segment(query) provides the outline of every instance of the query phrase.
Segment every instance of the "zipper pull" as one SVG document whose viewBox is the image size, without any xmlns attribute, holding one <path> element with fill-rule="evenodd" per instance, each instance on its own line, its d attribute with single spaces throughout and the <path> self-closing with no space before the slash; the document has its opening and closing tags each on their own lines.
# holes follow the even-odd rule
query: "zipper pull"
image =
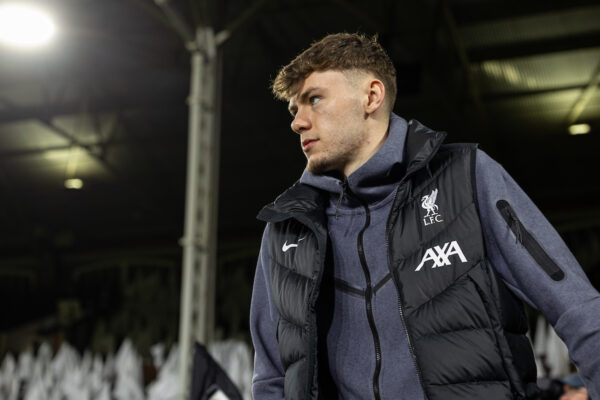
<svg viewBox="0 0 600 400">
<path fill-rule="evenodd" d="M 342 188 L 342 190 L 338 199 L 338 201 L 336 205 L 336 209 L 335 218 L 337 221 L 338 217 L 338 212 L 339 206 L 340 206 L 346 191 L 347 187 L 347 180 L 345 177 L 341 184 Z"/>
<path fill-rule="evenodd" d="M 510 205 L 506 200 L 501 199 L 496 202 L 496 206 L 509 228 L 514 234 L 516 239 L 516 243 L 520 243 L 522 246 L 527 232 L 525 228 L 522 224 L 515 212 Z"/>
<path fill-rule="evenodd" d="M 512 222 L 511 223 L 514 227 L 513 231 L 515 235 L 517 244 L 518 243 L 523 244 L 523 237 L 522 226 L 512 207 L 508 207 L 509 214 Z"/>
</svg>

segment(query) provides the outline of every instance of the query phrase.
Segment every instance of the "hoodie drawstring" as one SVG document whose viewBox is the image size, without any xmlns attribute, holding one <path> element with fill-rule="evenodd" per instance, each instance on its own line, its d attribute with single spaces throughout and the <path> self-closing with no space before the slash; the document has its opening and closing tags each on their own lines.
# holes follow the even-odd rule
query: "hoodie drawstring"
<svg viewBox="0 0 600 400">
<path fill-rule="evenodd" d="M 340 206 L 346 191 L 347 185 L 347 180 L 345 179 L 341 182 L 342 190 L 338 199 L 336 206 L 335 218 L 337 221 L 338 217 L 338 212 L 339 206 Z"/>
</svg>

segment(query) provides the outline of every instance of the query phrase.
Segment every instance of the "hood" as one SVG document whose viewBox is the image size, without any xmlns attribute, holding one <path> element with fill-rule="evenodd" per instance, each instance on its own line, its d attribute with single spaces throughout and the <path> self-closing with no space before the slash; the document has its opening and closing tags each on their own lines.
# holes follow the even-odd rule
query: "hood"
<svg viewBox="0 0 600 400">
<path fill-rule="evenodd" d="M 404 169 L 402 165 L 404 156 L 403 150 L 406 139 L 408 124 L 404 119 L 392 113 L 390 119 L 386 140 L 376 153 L 365 163 L 350 175 L 345 183 L 351 192 L 368 203 L 372 203 L 387 197 L 403 174 Z M 341 195 L 344 181 L 342 176 L 336 173 L 316 175 L 305 169 L 299 182 L 327 192 L 333 195 Z M 346 198 L 341 205 L 351 206 Z"/>
<path fill-rule="evenodd" d="M 332 174 L 315 175 L 305 170 L 299 181 L 281 195 L 272 203 L 264 207 L 257 218 L 267 221 L 283 220 L 291 215 L 319 213 L 324 207 L 328 197 L 336 196 L 339 207 L 357 207 L 360 203 L 356 200 L 343 195 L 345 189 L 349 189 L 355 196 L 370 204 L 384 199 L 391 193 L 399 182 L 424 167 L 435 154 L 444 140 L 446 133 L 433 131 L 414 119 L 409 122 L 392 113 L 386 140 L 381 147 L 372 157 L 345 180 Z"/>
</svg>

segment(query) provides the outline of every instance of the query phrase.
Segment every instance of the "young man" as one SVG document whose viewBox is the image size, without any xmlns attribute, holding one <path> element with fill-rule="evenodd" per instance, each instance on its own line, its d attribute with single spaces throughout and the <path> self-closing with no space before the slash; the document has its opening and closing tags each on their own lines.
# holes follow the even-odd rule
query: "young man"
<svg viewBox="0 0 600 400">
<path fill-rule="evenodd" d="M 272 86 L 276 96 L 288 101 L 293 131 L 299 135 L 301 148 L 307 158 L 307 167 L 298 182 L 261 211 L 258 218 L 267 222 L 257 267 L 251 309 L 251 329 L 256 353 L 253 385 L 254 399 L 421 399 L 438 400 L 469 399 L 528 399 L 536 395 L 536 372 L 520 298 L 541 310 L 565 341 L 592 394 L 600 390 L 600 357 L 596 349 L 600 338 L 600 297 L 555 231 L 502 167 L 473 145 L 442 145 L 446 133 L 432 131 L 416 121 L 407 122 L 392 112 L 396 91 L 394 66 L 376 40 L 355 34 L 334 34 L 314 44 L 280 71 Z"/>
</svg>

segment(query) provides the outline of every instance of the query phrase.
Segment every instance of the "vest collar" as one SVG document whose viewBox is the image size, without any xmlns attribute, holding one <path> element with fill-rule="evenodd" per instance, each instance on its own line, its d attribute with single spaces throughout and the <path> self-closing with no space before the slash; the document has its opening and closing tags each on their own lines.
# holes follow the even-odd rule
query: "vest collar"
<svg viewBox="0 0 600 400">
<path fill-rule="evenodd" d="M 406 168 L 406 172 L 403 180 L 428 164 L 431 159 L 437 152 L 439 148 L 442 144 L 447 134 L 447 132 L 435 131 L 425 126 L 416 120 L 410 120 L 406 142 L 404 148 L 405 155 L 404 156 Z"/>
<path fill-rule="evenodd" d="M 278 222 L 293 217 L 306 216 L 325 225 L 325 216 L 322 210 L 326 207 L 326 198 L 325 194 L 317 189 L 299 182 L 297 182 L 275 199 L 275 201 L 262 208 L 257 217 L 260 220 L 267 222 Z"/>
</svg>

